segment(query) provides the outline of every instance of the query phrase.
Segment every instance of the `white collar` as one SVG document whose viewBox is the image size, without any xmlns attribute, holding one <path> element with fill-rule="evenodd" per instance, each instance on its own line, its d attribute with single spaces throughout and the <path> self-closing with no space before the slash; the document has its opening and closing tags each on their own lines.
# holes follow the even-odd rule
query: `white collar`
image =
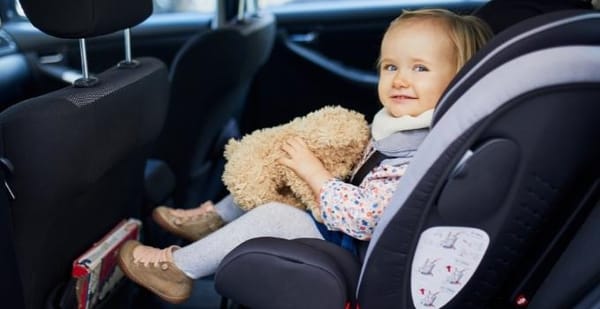
<svg viewBox="0 0 600 309">
<path fill-rule="evenodd" d="M 388 113 L 386 109 L 382 108 L 374 117 L 371 127 L 371 133 L 374 140 L 380 140 L 396 132 L 401 131 L 420 129 L 429 127 L 431 123 L 433 115 L 433 109 L 428 110 L 415 117 L 408 115 L 398 117 L 394 117 Z"/>
</svg>

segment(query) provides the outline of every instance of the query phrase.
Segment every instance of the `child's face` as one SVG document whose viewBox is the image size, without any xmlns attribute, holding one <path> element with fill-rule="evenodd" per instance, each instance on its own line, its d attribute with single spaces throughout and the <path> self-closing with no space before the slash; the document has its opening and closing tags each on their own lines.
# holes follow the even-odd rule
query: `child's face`
<svg viewBox="0 0 600 309">
<path fill-rule="evenodd" d="M 455 50 L 443 23 L 433 20 L 405 20 L 394 26 L 385 34 L 381 45 L 380 76 L 378 87 L 379 100 L 393 117 L 400 117 L 405 115 L 416 116 L 427 110 L 434 108 L 443 92 L 456 73 Z"/>
</svg>

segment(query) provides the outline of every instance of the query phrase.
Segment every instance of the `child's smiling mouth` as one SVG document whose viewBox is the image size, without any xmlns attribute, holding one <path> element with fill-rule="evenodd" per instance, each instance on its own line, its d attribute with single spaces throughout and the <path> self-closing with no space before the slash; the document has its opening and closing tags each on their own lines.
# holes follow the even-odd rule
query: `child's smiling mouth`
<svg viewBox="0 0 600 309">
<path fill-rule="evenodd" d="M 416 97 L 405 95 L 394 95 L 390 96 L 391 101 L 395 103 L 404 103 L 416 99 Z"/>
</svg>

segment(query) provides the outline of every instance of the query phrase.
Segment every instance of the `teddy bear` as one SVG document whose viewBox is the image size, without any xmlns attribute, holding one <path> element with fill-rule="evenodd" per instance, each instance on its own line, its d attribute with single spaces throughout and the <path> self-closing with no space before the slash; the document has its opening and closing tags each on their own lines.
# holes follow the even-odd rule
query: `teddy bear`
<svg viewBox="0 0 600 309">
<path fill-rule="evenodd" d="M 318 110 L 279 126 L 257 130 L 245 136 L 240 140 L 230 140 L 225 147 L 224 155 L 226 162 L 222 179 L 234 200 L 242 209 L 247 210 L 269 202 L 279 202 L 309 210 L 317 221 L 322 222 L 317 200 L 309 185 L 292 170 L 276 161 L 285 154 L 281 149 L 282 143 L 294 135 L 302 138 L 328 171 L 337 179 L 345 179 L 350 176 L 354 168 L 361 158 L 370 137 L 370 128 L 363 114 L 338 106 L 326 106 Z"/>
</svg>

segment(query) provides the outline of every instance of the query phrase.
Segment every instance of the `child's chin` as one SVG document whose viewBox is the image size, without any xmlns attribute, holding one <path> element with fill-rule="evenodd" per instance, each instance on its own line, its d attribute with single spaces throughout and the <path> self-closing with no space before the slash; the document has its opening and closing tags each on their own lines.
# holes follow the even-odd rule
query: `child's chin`
<svg viewBox="0 0 600 309">
<path fill-rule="evenodd" d="M 412 116 L 412 115 L 411 111 L 404 109 L 396 109 L 398 110 L 393 110 L 389 113 L 395 118 L 399 118 L 405 116 Z"/>
</svg>

